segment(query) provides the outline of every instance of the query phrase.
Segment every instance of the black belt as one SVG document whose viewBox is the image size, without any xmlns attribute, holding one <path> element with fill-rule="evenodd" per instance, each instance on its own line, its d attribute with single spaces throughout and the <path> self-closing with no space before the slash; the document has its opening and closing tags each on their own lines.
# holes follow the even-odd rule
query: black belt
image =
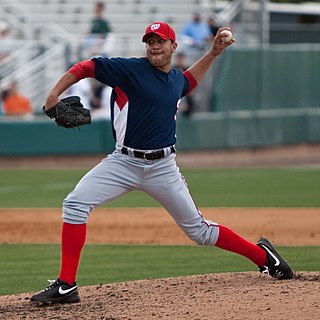
<svg viewBox="0 0 320 320">
<path fill-rule="evenodd" d="M 155 160 L 163 158 L 165 155 L 165 150 L 163 149 L 159 149 L 161 150 L 143 152 L 141 151 L 133 150 L 133 153 L 134 157 L 139 158 L 141 158 L 147 160 Z M 121 150 L 122 153 L 128 155 L 129 155 L 128 148 L 124 147 L 122 147 Z M 170 149 L 170 154 L 175 153 L 176 151 L 174 146 L 171 146 Z"/>
</svg>

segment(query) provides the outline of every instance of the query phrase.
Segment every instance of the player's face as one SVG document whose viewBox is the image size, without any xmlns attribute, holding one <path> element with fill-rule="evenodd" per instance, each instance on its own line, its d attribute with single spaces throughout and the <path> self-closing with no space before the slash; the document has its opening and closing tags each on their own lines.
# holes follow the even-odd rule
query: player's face
<svg viewBox="0 0 320 320">
<path fill-rule="evenodd" d="M 169 40 L 164 40 L 157 35 L 153 33 L 149 38 L 146 43 L 146 47 L 147 57 L 150 63 L 162 71 L 169 72 L 171 63 L 172 55 L 176 50 L 177 44 Z"/>
</svg>

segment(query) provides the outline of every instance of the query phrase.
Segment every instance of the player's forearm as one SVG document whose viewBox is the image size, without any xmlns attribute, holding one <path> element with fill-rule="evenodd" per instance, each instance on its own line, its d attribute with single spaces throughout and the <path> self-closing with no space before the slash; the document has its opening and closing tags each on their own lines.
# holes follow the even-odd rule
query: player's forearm
<svg viewBox="0 0 320 320">
<path fill-rule="evenodd" d="M 45 109 L 48 110 L 59 102 L 59 96 L 71 86 L 77 82 L 78 82 L 78 79 L 72 74 L 68 72 L 66 72 L 60 79 L 57 83 L 49 93 L 46 99 L 45 105 Z"/>
</svg>

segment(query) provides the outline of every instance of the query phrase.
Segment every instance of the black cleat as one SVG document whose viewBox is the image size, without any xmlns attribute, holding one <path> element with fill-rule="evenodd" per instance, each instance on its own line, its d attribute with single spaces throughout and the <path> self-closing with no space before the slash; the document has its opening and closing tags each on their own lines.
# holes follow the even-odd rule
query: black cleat
<svg viewBox="0 0 320 320">
<path fill-rule="evenodd" d="M 266 265 L 264 266 L 259 266 L 260 270 L 261 273 L 270 275 L 271 276 L 280 280 L 291 279 L 294 277 L 292 269 L 290 267 L 284 259 L 282 259 L 273 246 L 270 242 L 270 241 L 265 238 L 260 238 L 258 242 L 257 241 L 257 245 L 266 251 L 267 255 Z"/>
<path fill-rule="evenodd" d="M 80 298 L 78 292 L 78 288 L 75 281 L 71 286 L 65 282 L 58 279 L 53 281 L 49 280 L 50 285 L 40 292 L 36 294 L 31 297 L 31 302 L 41 304 L 69 303 L 76 303 L 80 301 Z"/>
</svg>

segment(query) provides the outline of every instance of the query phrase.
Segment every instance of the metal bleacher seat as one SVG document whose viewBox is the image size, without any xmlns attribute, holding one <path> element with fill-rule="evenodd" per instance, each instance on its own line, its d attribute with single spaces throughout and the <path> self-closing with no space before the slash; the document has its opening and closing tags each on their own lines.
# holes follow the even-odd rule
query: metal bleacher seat
<svg viewBox="0 0 320 320">
<path fill-rule="evenodd" d="M 106 3 L 106 18 L 110 21 L 114 35 L 117 39 L 117 47 L 125 47 L 124 41 L 130 41 L 130 45 L 125 52 L 118 50 L 115 46 L 114 54 L 124 53 L 127 55 L 135 55 L 140 54 L 141 48 L 140 39 L 146 25 L 155 20 L 164 20 L 172 23 L 172 25 L 178 33 L 183 23 L 190 19 L 193 11 L 200 8 L 203 0 L 188 0 L 180 1 L 164 0 L 160 2 L 156 2 L 145 0 L 109 0 L 104 2 Z M 88 30 L 93 13 L 93 7 L 95 0 L 80 1 L 78 0 L 60 0 L 56 1 L 48 0 L 18 0 L 30 8 L 32 14 L 32 18 L 37 26 L 50 22 L 59 24 L 60 29 L 64 29 L 76 39 L 81 40 Z"/>
</svg>

